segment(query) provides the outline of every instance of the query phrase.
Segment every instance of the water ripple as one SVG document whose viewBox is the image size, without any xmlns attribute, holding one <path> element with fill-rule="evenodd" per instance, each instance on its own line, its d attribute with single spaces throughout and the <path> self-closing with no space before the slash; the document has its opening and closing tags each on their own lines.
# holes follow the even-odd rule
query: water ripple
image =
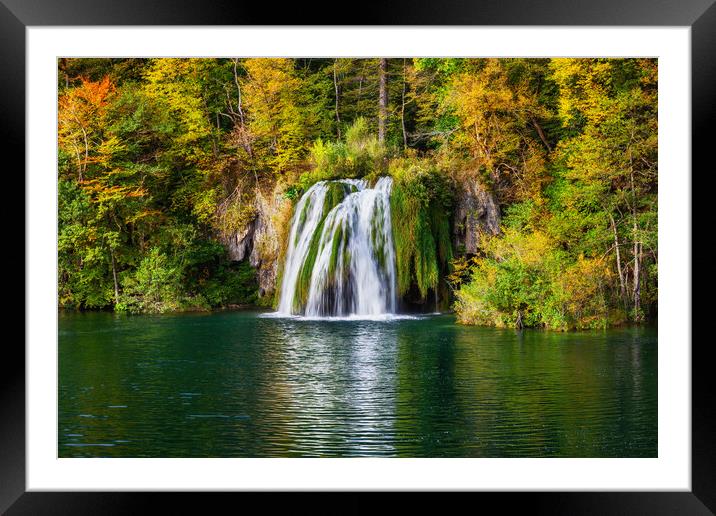
<svg viewBox="0 0 716 516">
<path fill-rule="evenodd" d="M 401 457 L 624 457 L 656 456 L 657 354 L 655 330 L 626 328 L 608 331 L 561 334 L 533 331 L 520 332 L 456 326 L 450 316 L 420 316 L 388 321 L 352 320 L 320 321 L 243 312 L 213 314 L 118 318 L 110 314 L 85 314 L 60 318 L 59 456 L 156 457 L 335 457 L 374 456 Z"/>
</svg>

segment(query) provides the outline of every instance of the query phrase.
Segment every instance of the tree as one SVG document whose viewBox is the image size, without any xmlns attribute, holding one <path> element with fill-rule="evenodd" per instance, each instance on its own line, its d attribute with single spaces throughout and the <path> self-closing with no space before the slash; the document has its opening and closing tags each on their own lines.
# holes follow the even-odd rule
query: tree
<svg viewBox="0 0 716 516">
<path fill-rule="evenodd" d="M 564 172 L 565 186 L 562 198 L 565 204 L 577 213 L 574 218 L 581 218 L 586 213 L 593 214 L 592 232 L 601 234 L 591 247 L 584 250 L 593 254 L 603 253 L 614 257 L 619 285 L 619 295 L 623 303 L 630 302 L 633 320 L 643 320 L 642 288 L 644 275 L 645 243 L 649 251 L 649 261 L 656 263 L 656 233 L 657 134 L 656 99 L 656 66 L 654 60 L 560 59 L 552 61 L 556 79 L 560 87 L 560 111 L 565 124 L 581 124 L 580 133 L 561 142 L 557 154 L 567 168 Z M 624 260 L 631 252 L 630 264 Z"/>
<path fill-rule="evenodd" d="M 378 139 L 381 143 L 385 141 L 387 114 L 388 99 L 387 88 L 387 59 L 382 57 L 379 61 L 379 103 L 378 126 Z"/>
<path fill-rule="evenodd" d="M 248 76 L 244 86 L 245 96 L 245 104 L 254 146 L 255 157 L 276 173 L 280 173 L 297 164 L 305 155 L 307 148 L 304 138 L 305 130 L 302 120 L 298 94 L 301 87 L 301 81 L 295 71 L 293 62 L 289 59 L 265 59 L 247 59 L 242 63 Z"/>
<path fill-rule="evenodd" d="M 546 109 L 538 103 L 536 96 L 523 76 L 510 80 L 503 60 L 487 59 L 473 63 L 472 68 L 454 76 L 445 103 L 457 116 L 460 124 L 450 144 L 454 152 L 461 154 L 468 159 L 468 167 L 479 172 L 479 180 L 493 187 L 497 192 L 502 203 L 527 200 L 540 204 L 542 191 L 549 177 L 545 174 L 546 151 L 532 133 L 531 128 L 537 119 L 546 115 Z"/>
<path fill-rule="evenodd" d="M 73 155 L 75 159 L 78 181 L 83 181 L 88 165 L 92 160 L 91 151 L 98 143 L 99 123 L 107 107 L 114 87 L 107 76 L 101 80 L 94 82 L 83 78 L 80 86 L 67 91 L 58 98 L 58 142 L 60 150 Z"/>
</svg>

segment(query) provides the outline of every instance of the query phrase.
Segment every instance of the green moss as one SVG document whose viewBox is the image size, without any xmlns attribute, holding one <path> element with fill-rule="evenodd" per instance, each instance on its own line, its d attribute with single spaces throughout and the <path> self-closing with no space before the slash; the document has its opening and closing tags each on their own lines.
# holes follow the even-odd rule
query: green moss
<svg viewBox="0 0 716 516">
<path fill-rule="evenodd" d="M 446 272 L 447 265 L 452 257 L 448 205 L 451 199 L 448 187 L 433 170 L 421 168 L 415 164 L 407 163 L 398 163 L 393 171 L 394 183 L 391 196 L 391 212 L 393 235 L 395 245 L 398 294 L 402 296 L 408 292 L 413 284 L 417 285 L 422 299 L 426 298 L 429 290 L 437 290 L 441 275 Z"/>
<path fill-rule="evenodd" d="M 296 285 L 296 289 L 294 297 L 294 305 L 293 309 L 298 312 L 302 312 L 306 304 L 310 288 L 311 276 L 317 255 L 325 219 L 322 219 L 312 237 L 306 258 L 299 272 Z"/>
<path fill-rule="evenodd" d="M 299 215 L 299 219 L 296 234 L 294 240 L 294 246 L 297 244 L 301 233 L 301 229 L 302 229 L 305 223 L 307 216 L 309 210 L 311 206 L 311 202 L 306 202 L 303 207 Z"/>
<path fill-rule="evenodd" d="M 329 182 L 327 185 L 327 190 L 324 202 L 323 216 L 325 217 L 330 211 L 332 209 L 343 201 L 347 195 L 351 193 L 351 185 L 339 182 Z"/>
<path fill-rule="evenodd" d="M 379 205 L 373 214 L 371 221 L 371 236 L 373 247 L 376 253 L 375 257 L 382 269 L 385 269 L 386 262 L 385 249 L 385 241 L 383 233 L 382 223 L 384 215 L 384 210 L 381 204 Z"/>
<path fill-rule="evenodd" d="M 448 264 L 453 258 L 453 254 L 450 230 L 450 213 L 437 203 L 432 203 L 430 207 L 430 224 L 434 235 L 435 241 L 437 245 L 438 257 L 441 264 Z"/>
<path fill-rule="evenodd" d="M 345 230 L 341 226 L 335 233 L 333 237 L 332 243 L 331 254 L 329 262 L 329 266 L 328 273 L 331 278 L 335 271 L 338 261 L 339 255 L 339 251 L 341 248 L 341 244 L 343 243 Z"/>
<path fill-rule="evenodd" d="M 399 184 L 394 187 L 391 198 L 392 226 L 396 252 L 396 261 L 398 292 L 401 296 L 406 294 L 413 283 L 417 284 L 422 298 L 426 298 L 428 289 L 436 287 L 438 278 L 438 267 L 435 249 L 435 243 L 427 216 L 426 208 L 417 196 L 413 195 L 404 185 Z"/>
</svg>

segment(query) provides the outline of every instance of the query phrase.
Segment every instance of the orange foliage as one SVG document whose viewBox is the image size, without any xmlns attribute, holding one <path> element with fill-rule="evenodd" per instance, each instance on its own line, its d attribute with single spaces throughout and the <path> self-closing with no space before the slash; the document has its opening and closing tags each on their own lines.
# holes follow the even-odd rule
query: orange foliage
<svg viewBox="0 0 716 516">
<path fill-rule="evenodd" d="M 61 149 L 74 156 L 77 164 L 78 177 L 81 181 L 87 168 L 87 164 L 97 159 L 89 155 L 99 143 L 100 121 L 108 105 L 111 94 L 115 91 L 115 87 L 107 76 L 102 80 L 94 82 L 81 77 L 82 84 L 65 92 L 58 100 L 58 144 Z"/>
</svg>

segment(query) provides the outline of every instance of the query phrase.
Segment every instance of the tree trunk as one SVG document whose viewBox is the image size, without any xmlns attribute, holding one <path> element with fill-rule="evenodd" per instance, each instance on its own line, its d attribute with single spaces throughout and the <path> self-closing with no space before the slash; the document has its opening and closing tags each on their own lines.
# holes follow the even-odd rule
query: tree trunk
<svg viewBox="0 0 716 516">
<path fill-rule="evenodd" d="M 540 138 L 547 149 L 549 153 L 550 152 L 552 151 L 551 147 L 545 135 L 543 130 L 540 125 L 534 117 L 531 117 L 531 121 L 537 132 Z"/>
<path fill-rule="evenodd" d="M 242 94 L 240 84 L 238 77 L 238 58 L 233 58 L 233 71 L 234 81 L 237 91 L 237 107 L 239 118 L 244 148 L 249 156 L 249 158 L 253 158 L 252 148 L 245 125 L 244 115 L 242 107 Z M 230 109 L 233 110 L 230 105 Z"/>
<path fill-rule="evenodd" d="M 640 321 L 643 319 L 641 313 L 640 291 L 641 261 L 641 249 L 642 247 L 640 242 L 635 241 L 634 246 L 634 283 L 633 287 L 634 307 L 634 315 L 635 321 Z"/>
<path fill-rule="evenodd" d="M 633 258 L 634 262 L 633 269 L 633 291 L 634 321 L 640 321 L 643 319 L 641 313 L 640 286 L 641 264 L 641 244 L 639 236 L 637 220 L 636 197 L 636 191 L 634 181 L 634 176 L 633 167 L 630 167 L 630 177 L 632 200 L 633 242 Z M 631 150 L 629 150 L 629 160 L 631 165 L 632 161 Z"/>
<path fill-rule="evenodd" d="M 616 252 L 616 260 L 620 286 L 620 295 L 623 303 L 626 299 L 626 290 L 621 262 L 621 258 L 620 247 L 616 225 L 613 217 L 611 213 L 609 215 L 613 232 L 614 239 Z"/>
<path fill-rule="evenodd" d="M 340 126 L 341 122 L 339 114 L 339 90 L 337 80 L 337 74 L 336 69 L 337 59 L 335 59 L 333 69 L 333 78 L 335 94 L 335 112 L 337 123 L 337 133 L 338 139 L 341 139 L 341 130 Z"/>
<path fill-rule="evenodd" d="M 215 158 L 218 156 L 217 141 L 219 138 L 220 132 L 220 128 L 219 115 L 217 111 L 215 115 L 216 127 L 216 137 L 212 137 L 212 147 L 213 155 Z"/>
<path fill-rule="evenodd" d="M 72 144 L 75 150 L 76 157 L 78 170 L 78 180 L 80 183 L 83 182 L 82 164 L 82 160 L 80 154 L 80 150 L 78 146 L 73 142 Z"/>
<path fill-rule="evenodd" d="M 405 125 L 405 104 L 406 82 L 406 61 L 404 57 L 403 62 L 403 85 L 401 103 L 401 122 L 403 137 L 404 148 L 407 148 L 407 135 Z"/>
<path fill-rule="evenodd" d="M 69 77 L 66 69 L 67 65 L 67 58 L 59 58 L 58 61 L 58 69 L 63 72 L 62 73 L 64 77 L 65 87 L 65 88 L 69 88 Z"/>
<path fill-rule="evenodd" d="M 83 126 L 80 126 L 81 129 L 83 134 L 85 152 L 84 155 L 84 162 L 81 166 L 81 173 L 83 177 L 85 175 L 88 159 L 88 148 L 89 150 L 88 138 L 87 133 Z"/>
<path fill-rule="evenodd" d="M 381 143 L 385 141 L 387 113 L 387 105 L 388 101 L 387 96 L 387 81 L 386 76 L 387 62 L 387 58 L 380 58 L 379 63 L 379 102 L 378 125 L 378 138 Z"/>
<path fill-rule="evenodd" d="M 233 73 L 235 85 L 237 89 L 238 102 L 237 105 L 238 113 L 240 118 L 241 126 L 244 127 L 244 117 L 242 107 L 242 97 L 240 84 L 238 78 L 238 69 L 237 71 L 238 63 L 238 58 L 233 58 Z"/>
<path fill-rule="evenodd" d="M 111 259 L 112 265 L 112 269 L 114 285 L 115 301 L 115 305 L 119 303 L 119 293 L 117 275 L 116 268 L 116 264 L 114 254 L 112 250 L 110 250 Z"/>
</svg>

